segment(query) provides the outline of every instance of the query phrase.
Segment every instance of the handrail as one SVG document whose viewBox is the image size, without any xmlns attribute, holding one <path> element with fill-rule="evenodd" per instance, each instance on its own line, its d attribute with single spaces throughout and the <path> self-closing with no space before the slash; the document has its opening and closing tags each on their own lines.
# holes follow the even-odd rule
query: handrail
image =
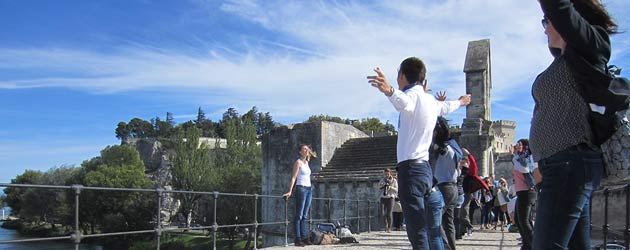
<svg viewBox="0 0 630 250">
<path fill-rule="evenodd" d="M 591 225 L 591 229 L 596 228 L 602 230 L 603 236 L 603 246 L 607 246 L 608 242 L 608 238 L 609 234 L 613 233 L 619 235 L 623 235 L 624 239 L 624 245 L 625 249 L 630 249 L 630 184 L 625 184 L 625 185 L 613 188 L 607 188 L 600 190 L 595 191 L 592 193 L 603 193 L 604 197 L 604 222 L 602 226 Z M 611 193 L 617 191 L 621 191 L 622 189 L 625 194 L 625 228 L 623 231 L 611 229 L 611 225 L 609 223 L 609 198 Z M 592 204 L 592 196 L 591 197 L 591 206 Z"/>
<path fill-rule="evenodd" d="M 156 237 L 156 249 L 160 250 L 160 242 L 162 233 L 171 231 L 182 230 L 212 230 L 213 236 L 213 249 L 216 250 L 217 231 L 221 228 L 248 227 L 253 227 L 254 232 L 253 249 L 257 250 L 257 241 L 258 227 L 265 225 L 279 225 L 284 224 L 285 228 L 285 246 L 288 246 L 288 229 L 289 225 L 288 214 L 288 200 L 283 196 L 275 195 L 246 194 L 199 191 L 177 190 L 166 190 L 161 188 L 151 189 L 128 188 L 96 187 L 77 185 L 66 186 L 50 185 L 22 184 L 0 183 L 0 187 L 36 188 L 47 189 L 74 190 L 74 199 L 75 203 L 74 210 L 74 220 L 73 233 L 68 236 L 25 239 L 0 241 L 0 244 L 31 242 L 58 240 L 72 240 L 75 245 L 75 249 L 78 250 L 81 243 L 82 239 L 125 235 L 154 233 Z M 156 215 L 157 219 L 156 227 L 153 229 L 105 233 L 91 234 L 82 234 L 79 225 L 79 198 L 82 190 L 114 191 L 123 192 L 136 192 L 155 193 L 157 201 Z M 211 226 L 203 226 L 180 228 L 163 228 L 161 223 L 162 197 L 164 193 L 183 194 L 194 194 L 205 195 L 213 199 L 213 221 Z M 367 219 L 368 229 L 368 233 L 371 229 L 371 205 L 372 201 L 366 200 L 329 198 L 313 197 L 313 200 L 319 200 L 326 201 L 327 219 L 314 219 L 310 216 L 309 223 L 324 221 L 332 222 L 338 220 L 343 220 L 344 224 L 349 220 L 357 219 L 357 233 L 360 229 L 360 219 Z M 217 202 L 220 196 L 233 197 L 254 197 L 254 220 L 249 223 L 226 225 L 221 225 L 217 224 Z M 277 199 L 281 199 L 284 201 L 285 217 L 283 221 L 270 222 L 258 222 L 258 206 L 260 198 Z M 343 202 L 343 217 L 339 218 L 332 218 L 331 209 L 331 202 Z M 357 217 L 347 217 L 346 210 L 347 203 L 356 203 L 357 207 Z M 366 216 L 361 217 L 359 212 L 360 202 L 367 202 L 368 206 L 368 211 Z"/>
</svg>

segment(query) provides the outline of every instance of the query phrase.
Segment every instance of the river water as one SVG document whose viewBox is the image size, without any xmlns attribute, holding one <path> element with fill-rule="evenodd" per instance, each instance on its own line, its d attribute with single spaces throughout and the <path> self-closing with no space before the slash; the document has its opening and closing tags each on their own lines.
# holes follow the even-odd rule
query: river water
<svg viewBox="0 0 630 250">
<path fill-rule="evenodd" d="M 16 243 L 0 244 L 0 250 L 75 250 L 74 244 L 68 241 L 61 240 L 63 241 L 50 241 L 31 243 Z M 16 231 L 3 228 L 0 227 L 0 241 L 9 240 L 25 239 L 29 237 L 22 236 Z M 102 250 L 102 247 L 98 246 L 90 245 L 81 245 L 79 250 Z M 7 215 L 8 215 L 8 208 L 4 208 Z M 2 223 L 0 221 L 0 226 Z"/>
</svg>

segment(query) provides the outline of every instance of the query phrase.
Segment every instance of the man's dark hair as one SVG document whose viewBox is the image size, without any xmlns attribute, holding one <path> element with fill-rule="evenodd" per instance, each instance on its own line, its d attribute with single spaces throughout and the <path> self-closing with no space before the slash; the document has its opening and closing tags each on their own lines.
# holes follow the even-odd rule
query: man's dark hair
<svg viewBox="0 0 630 250">
<path fill-rule="evenodd" d="M 406 59 L 401 63 L 400 67 L 400 71 L 406 78 L 410 85 L 418 82 L 420 83 L 424 81 L 426 76 L 426 68 L 424 63 L 418 58 L 414 57 L 411 57 Z"/>
</svg>

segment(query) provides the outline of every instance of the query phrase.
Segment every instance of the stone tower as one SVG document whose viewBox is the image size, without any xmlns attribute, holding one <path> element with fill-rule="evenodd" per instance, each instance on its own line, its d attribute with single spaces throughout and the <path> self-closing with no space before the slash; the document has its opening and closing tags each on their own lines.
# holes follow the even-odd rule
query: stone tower
<svg viewBox="0 0 630 250">
<path fill-rule="evenodd" d="M 517 139 L 515 134 L 516 122 L 507 120 L 499 120 L 492 123 L 492 128 L 494 137 L 493 148 L 495 153 L 510 153 L 510 146 L 515 144 Z"/>
<path fill-rule="evenodd" d="M 492 86 L 491 73 L 490 39 L 483 39 L 485 40 L 472 41 L 468 43 L 468 47 L 464 69 L 466 76 L 466 92 L 471 94 L 471 103 L 466 108 L 466 118 L 464 119 L 460 141 L 461 146 L 466 148 L 476 157 L 479 176 L 487 176 L 494 171 L 492 143 L 494 139 L 493 133 L 491 131 L 492 123 L 490 119 L 490 95 Z"/>
</svg>

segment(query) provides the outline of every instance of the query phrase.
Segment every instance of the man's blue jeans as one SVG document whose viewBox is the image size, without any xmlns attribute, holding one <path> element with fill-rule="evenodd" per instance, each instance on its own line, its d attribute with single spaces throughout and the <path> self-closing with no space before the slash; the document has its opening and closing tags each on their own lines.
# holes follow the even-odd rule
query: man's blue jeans
<svg viewBox="0 0 630 250">
<path fill-rule="evenodd" d="M 298 185 L 295 186 L 296 198 L 295 223 L 295 228 L 296 240 L 303 240 L 307 239 L 308 235 L 308 220 L 309 210 L 311 205 L 312 195 L 312 187 L 309 187 Z"/>
<path fill-rule="evenodd" d="M 543 177 L 541 192 L 538 196 L 536 218 L 534 230 L 532 249 L 541 250 L 561 249 L 584 250 L 590 249 L 590 225 L 589 202 L 593 189 L 599 184 L 603 169 L 602 155 L 584 146 L 579 145 L 560 152 L 539 162 L 539 169 Z"/>
<path fill-rule="evenodd" d="M 427 224 L 427 230 L 429 245 L 429 250 L 444 250 L 444 245 L 443 240 L 441 232 L 442 212 L 445 205 L 443 196 L 437 187 L 425 197 L 425 201 Z"/>
<path fill-rule="evenodd" d="M 411 243 L 413 250 L 424 250 L 428 249 L 427 230 L 427 223 L 424 197 L 428 194 L 432 183 L 432 171 L 427 161 L 418 160 L 409 160 L 398 163 L 398 177 L 399 195 L 407 228 L 407 234 L 408 238 Z"/>
</svg>

